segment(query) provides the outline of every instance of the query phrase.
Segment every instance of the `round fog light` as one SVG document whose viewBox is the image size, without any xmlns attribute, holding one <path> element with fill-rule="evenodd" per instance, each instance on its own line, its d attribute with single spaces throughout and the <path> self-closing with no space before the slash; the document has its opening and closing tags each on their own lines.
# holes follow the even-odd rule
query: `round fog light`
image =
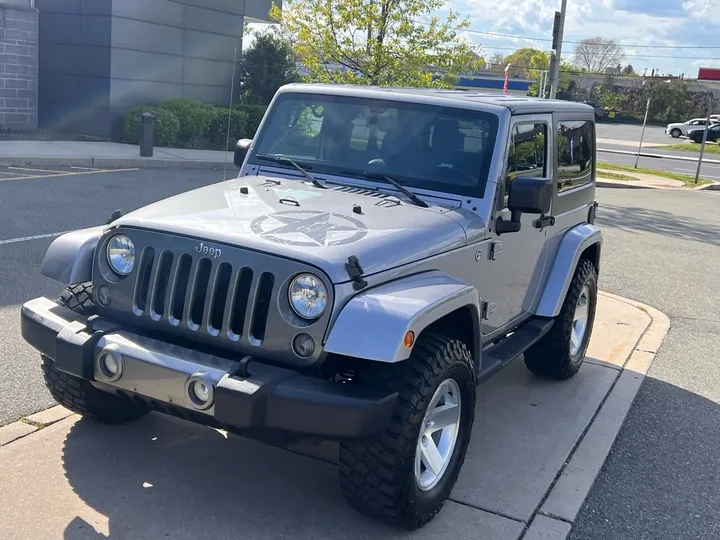
<svg viewBox="0 0 720 540">
<path fill-rule="evenodd" d="M 307 334 L 302 333 L 296 336 L 293 341 L 293 348 L 295 353 L 299 356 L 305 358 L 310 356 L 314 353 L 315 345 L 313 338 Z"/>
<path fill-rule="evenodd" d="M 212 406 L 214 401 L 214 389 L 212 381 L 206 372 L 199 372 L 188 378 L 186 385 L 186 392 L 190 402 L 193 407 L 200 410 L 205 410 Z"/>
<path fill-rule="evenodd" d="M 97 299 L 99 304 L 103 306 L 109 306 L 111 302 L 111 295 L 110 291 L 108 287 L 103 285 L 98 288 L 97 293 Z"/>
<path fill-rule="evenodd" d="M 97 356 L 96 363 L 96 370 L 101 380 L 112 382 L 119 380 L 121 378 L 123 370 L 123 358 L 118 348 L 114 345 L 109 345 L 103 348 Z"/>
</svg>

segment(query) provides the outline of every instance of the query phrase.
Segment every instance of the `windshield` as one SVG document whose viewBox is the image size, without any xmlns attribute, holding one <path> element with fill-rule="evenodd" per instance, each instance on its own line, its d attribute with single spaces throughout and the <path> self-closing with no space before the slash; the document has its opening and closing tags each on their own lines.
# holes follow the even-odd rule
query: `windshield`
<svg viewBox="0 0 720 540">
<path fill-rule="evenodd" d="M 470 196 L 482 196 L 492 158 L 499 118 L 491 113 L 410 103 L 349 97 L 302 94 L 282 94 L 269 113 L 269 118 L 254 146 L 254 155 L 287 156 L 317 173 L 365 176 L 368 172 L 386 174 L 406 186 Z"/>
</svg>

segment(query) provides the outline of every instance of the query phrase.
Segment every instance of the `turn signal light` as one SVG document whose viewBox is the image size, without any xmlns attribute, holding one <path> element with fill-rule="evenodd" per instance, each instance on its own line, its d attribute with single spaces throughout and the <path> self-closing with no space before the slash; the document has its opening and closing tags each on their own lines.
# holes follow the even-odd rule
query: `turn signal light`
<svg viewBox="0 0 720 540">
<path fill-rule="evenodd" d="M 415 339 L 415 335 L 413 331 L 409 331 L 405 334 L 404 339 L 404 344 L 407 348 L 411 348 L 414 343 Z"/>
</svg>

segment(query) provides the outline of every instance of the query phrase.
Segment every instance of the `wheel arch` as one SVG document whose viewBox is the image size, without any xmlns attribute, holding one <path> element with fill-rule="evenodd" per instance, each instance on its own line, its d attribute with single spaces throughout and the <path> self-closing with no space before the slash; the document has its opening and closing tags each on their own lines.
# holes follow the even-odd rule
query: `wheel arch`
<svg viewBox="0 0 720 540">
<path fill-rule="evenodd" d="M 599 271 L 602 242 L 602 233 L 597 226 L 590 224 L 581 224 L 572 228 L 565 233 L 560 244 L 547 281 L 536 310 L 536 315 L 546 317 L 554 317 L 559 314 L 573 276 L 578 263 L 582 259 L 591 261 Z"/>
<path fill-rule="evenodd" d="M 471 343 L 465 343 L 478 361 L 477 353 L 480 349 L 480 299 L 476 288 L 442 272 L 432 271 L 407 277 L 366 290 L 352 298 L 344 307 L 330 330 L 325 346 L 325 352 L 349 357 L 387 363 L 401 362 L 409 358 L 412 350 L 404 345 L 404 337 L 409 330 L 415 334 L 415 341 L 428 328 L 448 327 L 452 322 L 462 325 L 456 332 L 464 331 L 464 340 L 468 340 L 469 325 L 476 324 L 476 330 Z"/>
</svg>

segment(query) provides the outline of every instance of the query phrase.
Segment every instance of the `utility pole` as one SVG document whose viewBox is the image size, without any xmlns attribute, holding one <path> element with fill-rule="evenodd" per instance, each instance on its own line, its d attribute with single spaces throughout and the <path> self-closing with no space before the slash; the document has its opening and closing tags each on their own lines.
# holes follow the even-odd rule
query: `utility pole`
<svg viewBox="0 0 720 540">
<path fill-rule="evenodd" d="M 708 130 L 710 126 L 710 117 L 712 114 L 713 108 L 714 94 L 710 93 L 708 111 L 707 117 L 704 130 L 701 148 L 695 178 L 695 184 L 698 184 L 701 170 L 702 162 L 704 155 L 705 148 L 707 140 Z"/>
<path fill-rule="evenodd" d="M 553 32 L 553 40 L 552 44 L 554 51 L 554 62 L 551 61 L 551 67 L 550 80 L 551 82 L 549 99 L 555 99 L 557 94 L 562 54 L 562 46 L 565 20 L 567 0 L 562 0 L 561 11 L 555 13 Z"/>
</svg>

